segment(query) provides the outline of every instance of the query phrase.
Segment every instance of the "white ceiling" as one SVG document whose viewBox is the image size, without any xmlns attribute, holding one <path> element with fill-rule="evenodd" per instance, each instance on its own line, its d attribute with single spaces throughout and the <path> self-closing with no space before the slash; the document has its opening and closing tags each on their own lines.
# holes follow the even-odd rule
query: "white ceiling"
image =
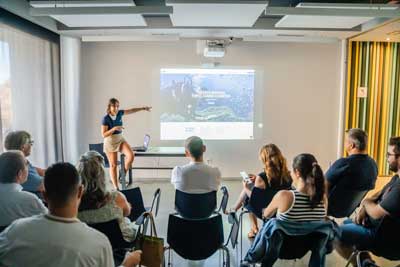
<svg viewBox="0 0 400 267">
<path fill-rule="evenodd" d="M 53 8 L 58 7 L 56 8 L 71 7 L 118 7 L 131 6 L 135 6 L 135 5 L 134 1 L 130 0 L 113 0 L 109 2 L 103 0 L 75 1 L 61 1 L 57 0 L 49 1 L 37 0 L 33 0 L 29 2 L 32 7 L 45 8 Z"/>
<path fill-rule="evenodd" d="M 355 36 L 361 32 L 375 27 L 390 19 L 379 15 L 386 14 L 380 10 L 397 8 L 400 6 L 359 4 L 355 5 L 319 3 L 300 3 L 296 8 L 290 7 L 268 7 L 266 13 L 263 13 L 268 1 L 260 0 L 247 1 L 229 0 L 166 0 L 166 6 L 148 6 L 147 10 L 152 11 L 152 8 L 173 8 L 172 12 L 163 13 L 159 16 L 150 16 L 146 13 L 135 11 L 134 0 L 77 0 L 73 1 L 51 1 L 57 4 L 57 9 L 52 6 L 41 6 L 48 9 L 49 13 L 43 12 L 62 23 L 58 25 L 58 33 L 71 36 L 82 37 L 89 41 L 159 41 L 172 41 L 186 38 L 213 39 L 234 37 L 249 41 L 316 42 L 335 42 Z M 110 3 L 128 6 L 126 7 L 114 8 L 114 13 L 110 12 Z M 90 9 L 87 4 L 97 4 L 96 10 Z M 283 12 L 278 14 L 272 14 L 273 8 L 277 12 Z M 30 3 L 40 2 L 45 1 L 31 1 Z M 41 10 L 39 6 L 33 10 Z M 138 10 L 143 10 L 143 4 Z M 352 12 L 357 12 L 354 17 Z M 86 6 L 78 6 L 82 3 Z M 318 10 L 309 10 L 313 8 Z"/>
<path fill-rule="evenodd" d="M 139 26 L 145 26 L 147 25 L 142 15 L 138 14 L 98 14 L 94 15 L 52 15 L 53 18 L 69 27 L 113 27 L 132 26 L 130 27 Z"/>
<path fill-rule="evenodd" d="M 365 11 L 374 10 L 395 10 L 397 7 L 393 5 L 375 5 L 377 6 L 358 4 L 325 3 L 299 3 L 296 7 L 299 11 L 307 9 L 316 10 L 335 10 L 339 15 L 328 15 L 321 12 L 321 15 L 317 14 L 313 15 L 285 15 L 279 22 L 275 24 L 276 27 L 303 28 L 314 28 L 337 29 L 350 29 L 374 19 L 374 17 L 368 16 L 340 16 L 338 10 L 361 10 Z"/>
<path fill-rule="evenodd" d="M 275 26 L 279 28 L 281 27 L 296 28 L 311 28 L 340 29 L 350 29 L 366 22 L 374 18 L 369 17 L 355 17 L 333 16 L 319 16 L 293 15 L 289 15 L 283 17 Z"/>
<path fill-rule="evenodd" d="M 398 19 L 385 24 L 370 31 L 368 31 L 353 38 L 350 40 L 359 41 L 381 41 L 400 42 L 400 19 Z"/>
<path fill-rule="evenodd" d="M 88 41 L 171 41 L 175 41 L 188 38 L 196 39 L 229 38 L 229 37 L 242 38 L 246 41 L 297 42 L 335 42 L 353 36 L 355 32 L 335 31 L 323 31 L 287 30 L 275 30 L 253 29 L 182 29 L 171 28 L 167 29 L 116 29 L 90 30 L 91 29 L 68 31 L 60 31 L 60 33 L 71 36 L 82 37 Z"/>
<path fill-rule="evenodd" d="M 147 26 L 146 22 L 141 14 L 75 14 L 64 14 L 62 15 L 51 15 L 51 17 L 69 27 L 128 27 Z M 104 0 L 78 1 L 35 1 L 30 2 L 31 6 L 39 9 L 42 8 L 56 8 L 61 10 L 64 8 L 87 8 L 110 7 L 134 7 L 135 3 L 131 0 L 115 0 L 108 2 Z"/>
<path fill-rule="evenodd" d="M 246 2 L 240 3 L 227 3 L 209 4 L 189 3 L 191 2 L 183 3 L 177 3 L 166 1 L 166 4 L 172 6 L 174 11 L 170 16 L 174 26 L 183 27 L 252 27 L 267 5 L 267 1 L 259 4 L 254 3 L 248 4 Z"/>
</svg>

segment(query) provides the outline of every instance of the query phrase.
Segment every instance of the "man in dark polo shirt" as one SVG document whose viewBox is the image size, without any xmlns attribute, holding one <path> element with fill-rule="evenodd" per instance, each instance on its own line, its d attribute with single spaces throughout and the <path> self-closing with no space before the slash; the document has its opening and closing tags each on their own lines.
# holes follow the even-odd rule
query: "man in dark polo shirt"
<svg viewBox="0 0 400 267">
<path fill-rule="evenodd" d="M 389 216 L 389 219 L 400 225 L 400 146 L 400 137 L 392 137 L 390 140 L 387 155 L 387 160 L 391 171 L 396 173 L 391 180 L 380 192 L 369 198 L 365 198 L 361 203 L 361 208 L 354 222 L 350 220 L 345 221 L 343 225 L 340 226 L 342 234 L 335 247 L 340 255 L 347 259 L 356 248 L 361 248 L 367 250 L 373 247 L 375 240 L 375 233 L 379 224 L 384 217 Z M 363 262 L 363 267 L 376 266 L 370 257 L 366 257 Z"/>
<path fill-rule="evenodd" d="M 326 172 L 326 176 L 328 187 L 329 194 L 335 187 L 345 188 L 349 190 L 369 190 L 374 188 L 378 173 L 378 169 L 375 161 L 366 153 L 367 145 L 367 135 L 362 129 L 354 128 L 347 131 L 345 137 L 345 149 L 348 154 L 348 157 L 338 159 Z"/>
</svg>

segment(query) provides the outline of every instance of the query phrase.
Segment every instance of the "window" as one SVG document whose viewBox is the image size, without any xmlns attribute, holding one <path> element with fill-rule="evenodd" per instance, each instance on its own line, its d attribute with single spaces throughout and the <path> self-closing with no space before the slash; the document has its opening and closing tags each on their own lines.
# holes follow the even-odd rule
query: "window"
<svg viewBox="0 0 400 267">
<path fill-rule="evenodd" d="M 3 139 L 6 134 L 10 131 L 12 126 L 11 124 L 12 120 L 11 95 L 10 72 L 10 62 L 9 47 L 7 43 L 0 41 L 0 152 L 3 152 Z"/>
</svg>

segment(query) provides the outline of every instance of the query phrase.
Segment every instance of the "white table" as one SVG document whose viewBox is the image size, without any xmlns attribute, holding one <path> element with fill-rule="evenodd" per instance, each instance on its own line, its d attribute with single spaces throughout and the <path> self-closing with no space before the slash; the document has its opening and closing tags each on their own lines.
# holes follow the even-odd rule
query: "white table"
<svg viewBox="0 0 400 267">
<path fill-rule="evenodd" d="M 149 147 L 146 151 L 142 152 L 134 151 L 135 157 L 152 157 L 156 158 L 167 157 L 185 157 L 185 151 L 184 147 Z M 129 170 L 128 177 L 129 179 L 128 184 L 132 183 L 132 170 L 136 169 L 143 170 L 147 169 L 152 170 L 170 170 L 174 167 L 161 167 L 157 166 L 147 167 L 138 167 L 134 166 Z M 127 186 L 126 181 L 126 173 L 124 169 L 125 164 L 125 155 L 121 153 L 120 159 L 121 165 L 121 175 L 120 180 L 122 189 L 126 189 Z"/>
</svg>

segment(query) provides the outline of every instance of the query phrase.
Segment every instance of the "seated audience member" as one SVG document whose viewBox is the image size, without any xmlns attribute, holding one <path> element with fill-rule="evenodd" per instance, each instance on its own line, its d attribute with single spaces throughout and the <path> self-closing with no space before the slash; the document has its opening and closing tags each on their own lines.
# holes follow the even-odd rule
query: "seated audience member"
<svg viewBox="0 0 400 267">
<path fill-rule="evenodd" d="M 339 159 L 330 167 L 326 173 L 326 177 L 328 186 L 328 192 L 331 192 L 336 187 L 345 188 L 351 190 L 369 190 L 374 188 L 378 173 L 378 169 L 374 160 L 367 153 L 367 135 L 363 130 L 356 128 L 346 131 L 345 140 L 345 149 L 349 156 L 347 157 Z"/>
<path fill-rule="evenodd" d="M 31 150 L 34 142 L 31 138 L 31 136 L 28 132 L 24 131 L 15 131 L 8 133 L 6 137 L 4 142 L 4 146 L 6 150 L 21 150 L 26 158 L 31 154 Z M 33 192 L 41 192 L 44 190 L 43 183 L 44 169 L 39 168 L 34 166 L 28 161 L 29 166 L 28 167 L 28 177 L 26 182 L 22 184 L 23 190 Z"/>
<path fill-rule="evenodd" d="M 289 171 L 287 167 L 286 160 L 283 156 L 279 148 L 274 144 L 269 144 L 262 147 L 259 154 L 259 157 L 264 166 L 264 171 L 260 173 L 256 176 L 249 173 L 250 183 L 243 182 L 243 189 L 233 209 L 235 212 L 245 204 L 246 204 L 251 195 L 251 191 L 253 187 L 256 187 L 274 192 L 285 189 L 290 189 L 292 183 L 292 179 Z M 251 224 L 251 229 L 247 236 L 250 238 L 254 238 L 258 231 L 257 217 L 253 213 L 249 213 Z"/>
<path fill-rule="evenodd" d="M 97 151 L 89 151 L 82 155 L 78 164 L 78 172 L 82 179 L 82 182 L 85 189 L 79 208 L 78 218 L 82 221 L 89 224 L 105 222 L 115 219 L 118 219 L 121 231 L 125 239 L 129 242 L 134 240 L 136 232 L 134 225 L 127 217 L 131 211 L 131 207 L 123 194 L 118 191 L 110 191 L 106 189 L 106 184 L 105 171 L 103 167 L 104 161 L 103 157 Z"/>
<path fill-rule="evenodd" d="M 204 163 L 203 153 L 206 151 L 206 147 L 200 137 L 192 136 L 185 140 L 185 150 L 186 156 L 190 158 L 191 162 L 187 165 L 175 167 L 172 172 L 171 182 L 177 190 L 188 193 L 205 193 L 218 190 L 221 178 L 221 174 L 218 168 L 210 166 Z"/>
<path fill-rule="evenodd" d="M 47 213 L 47 209 L 39 198 L 35 195 L 31 193 L 22 191 L 21 185 L 26 181 L 28 173 L 27 161 L 21 151 L 9 151 L 1 154 L 0 157 L 0 226 L 6 226 L 10 224 L 16 219 L 28 217 L 35 215 Z"/>
<path fill-rule="evenodd" d="M 323 220 L 326 216 L 325 203 L 325 182 L 323 172 L 314 156 L 310 154 L 300 154 L 293 159 L 293 183 L 295 187 L 295 190 L 282 190 L 277 193 L 269 205 L 263 210 L 263 218 L 270 218 L 276 214 L 277 220 L 303 222 Z"/>
<path fill-rule="evenodd" d="M 91 267 L 91 266 L 114 267 L 114 263 L 111 245 L 107 237 L 103 234 L 81 222 L 77 218 L 79 204 L 84 190 L 78 173 L 74 166 L 68 163 L 56 163 L 47 169 L 44 179 L 45 192 L 44 196 L 49 206 L 49 214 L 35 216 L 17 220 L 13 223 L 0 234 L 0 258 L 1 266 L 33 266 L 37 267 L 60 266 Z M 141 252 L 139 251 L 127 255 L 122 265 L 126 267 L 139 264 Z"/>
<path fill-rule="evenodd" d="M 296 190 L 282 190 L 275 194 L 270 204 L 263 210 L 263 218 L 271 218 L 265 222 L 259 233 L 256 237 L 245 257 L 245 262 L 249 263 L 262 262 L 262 266 L 273 266 L 281 253 L 280 249 L 285 237 L 282 232 L 290 236 L 305 236 L 314 232 L 318 232 L 325 235 L 319 237 L 324 240 L 316 240 L 315 246 L 312 249 L 309 264 L 309 266 L 324 266 L 324 262 L 326 251 L 326 245 L 331 243 L 333 238 L 333 223 L 325 220 L 326 213 L 325 204 L 325 181 L 323 173 L 314 156 L 310 154 L 300 154 L 294 158 L 293 165 L 293 185 L 295 185 Z M 287 243 L 285 249 L 292 250 L 297 251 L 307 250 L 312 248 L 305 248 Z M 276 219 L 272 217 L 276 214 Z M 244 264 L 241 266 L 248 266 Z"/>
<path fill-rule="evenodd" d="M 400 222 L 400 143 L 400 137 L 392 137 L 389 142 L 387 157 L 388 164 L 391 171 L 396 173 L 388 184 L 386 184 L 382 190 L 369 198 L 365 198 L 361 203 L 361 208 L 354 221 L 348 220 L 341 226 L 342 234 L 335 247 L 340 255 L 347 259 L 356 248 L 360 248 L 367 250 L 372 247 L 374 243 L 376 230 L 381 220 L 386 216 L 388 216 L 396 222 Z M 375 266 L 370 257 L 366 257 L 364 260 L 363 266 Z M 393 230 L 398 232 L 398 229 Z"/>
</svg>

